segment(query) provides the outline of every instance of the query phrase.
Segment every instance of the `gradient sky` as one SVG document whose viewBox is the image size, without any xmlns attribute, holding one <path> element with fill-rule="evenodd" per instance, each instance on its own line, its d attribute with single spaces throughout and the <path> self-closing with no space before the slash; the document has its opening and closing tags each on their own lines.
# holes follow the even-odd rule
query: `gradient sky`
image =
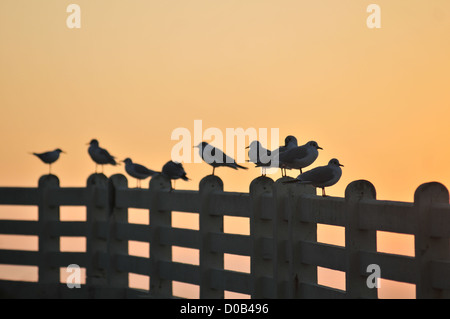
<svg viewBox="0 0 450 319">
<path fill-rule="evenodd" d="M 412 201 L 415 189 L 423 182 L 438 181 L 450 187 L 450 131 L 448 123 L 450 116 L 450 2 L 446 0 L 376 0 L 372 1 L 336 0 L 236 0 L 222 1 L 200 0 L 54 1 L 1 0 L 0 5 L 0 137 L 2 149 L 0 160 L 0 186 L 36 186 L 39 178 L 48 168 L 26 152 L 41 152 L 59 147 L 67 152 L 54 166 L 53 171 L 60 179 L 62 186 L 83 186 L 94 168 L 85 144 L 94 137 L 120 159 L 127 157 L 158 171 L 169 158 L 176 141 L 170 141 L 171 132 L 180 126 L 193 130 L 194 119 L 203 120 L 203 128 L 279 128 L 281 144 L 286 135 L 295 135 L 301 144 L 314 139 L 324 148 L 314 166 L 326 164 L 333 156 L 345 165 L 341 181 L 326 192 L 331 195 L 343 196 L 345 188 L 352 180 L 366 179 L 374 183 L 379 199 Z M 221 168 L 215 171 L 224 181 L 226 191 L 248 191 L 249 182 L 259 174 L 259 170 L 237 171 Z M 201 178 L 212 171 L 206 163 L 184 165 L 191 182 L 177 182 L 177 188 L 196 189 Z M 382 29 L 370 29 L 366 26 L 367 6 L 376 2 L 381 8 Z M 81 6 L 81 29 L 68 29 L 66 8 L 71 2 Z M 105 174 L 124 173 L 124 166 L 106 168 Z"/>
<path fill-rule="evenodd" d="M 368 179 L 376 186 L 379 198 L 412 201 L 414 191 L 421 183 L 435 180 L 450 186 L 450 135 L 447 122 L 450 114 L 450 37 L 450 4 L 447 0 L 423 1 L 377 1 L 381 8 L 382 29 L 369 29 L 366 25 L 368 1 L 303 1 L 295 0 L 199 1 L 75 1 L 81 8 L 82 29 L 69 29 L 66 25 L 68 1 L 33 1 L 3 0 L 0 4 L 0 67 L 1 143 L 2 147 L 0 184 L 5 185 L 34 185 L 47 168 L 27 152 L 41 152 L 59 147 L 67 152 L 53 168 L 63 185 L 84 185 L 94 166 L 87 154 L 85 143 L 94 137 L 120 159 L 127 157 L 158 170 L 170 157 L 171 149 L 176 142 L 170 140 L 171 131 L 180 126 L 192 130 L 194 119 L 203 119 L 203 127 L 232 128 L 279 128 L 281 142 L 287 134 L 294 134 L 302 144 L 314 138 L 324 149 L 314 165 L 324 165 L 334 156 L 345 164 L 342 180 L 328 192 L 341 197 L 348 183 L 356 179 Z M 249 182 L 260 173 L 255 168 L 243 173 L 222 168 L 218 170 L 227 190 L 247 191 Z M 179 187 L 196 189 L 200 179 L 212 170 L 205 164 L 185 164 L 192 181 Z M 107 175 L 124 171 L 123 167 L 106 169 Z"/>
</svg>

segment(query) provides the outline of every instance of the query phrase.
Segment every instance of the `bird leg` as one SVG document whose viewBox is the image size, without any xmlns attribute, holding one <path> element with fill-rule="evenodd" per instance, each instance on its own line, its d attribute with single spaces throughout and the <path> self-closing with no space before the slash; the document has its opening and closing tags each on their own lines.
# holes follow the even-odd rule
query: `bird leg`
<svg viewBox="0 0 450 319">
<path fill-rule="evenodd" d="M 95 167 L 95 173 L 97 174 L 98 165 L 96 162 Z"/>
<path fill-rule="evenodd" d="M 326 188 L 322 187 L 322 196 L 324 197 L 328 196 L 325 194 L 325 189 Z"/>
<path fill-rule="evenodd" d="M 302 169 L 300 167 L 300 174 L 302 174 Z"/>
<path fill-rule="evenodd" d="M 214 165 L 213 167 L 213 170 L 212 175 L 214 175 L 215 169 Z"/>
<path fill-rule="evenodd" d="M 49 164 L 49 175 L 51 175 L 51 164 Z"/>
</svg>

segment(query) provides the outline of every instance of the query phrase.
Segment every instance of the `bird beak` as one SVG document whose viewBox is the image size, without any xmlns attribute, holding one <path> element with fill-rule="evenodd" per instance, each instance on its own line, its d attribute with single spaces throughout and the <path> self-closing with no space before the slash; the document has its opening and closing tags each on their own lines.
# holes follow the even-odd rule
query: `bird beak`
<svg viewBox="0 0 450 319">
<path fill-rule="evenodd" d="M 319 146 L 318 145 L 317 149 L 323 150 L 323 148 Z"/>
<path fill-rule="evenodd" d="M 245 149 L 249 149 L 250 147 L 251 146 L 247 146 L 246 148 L 245 146 Z"/>
<path fill-rule="evenodd" d="M 86 145 L 90 145 L 89 141 L 87 144 L 86 142 Z"/>
<path fill-rule="evenodd" d="M 63 151 L 61 151 L 62 153 L 67 154 L 67 152 Z"/>
<path fill-rule="evenodd" d="M 340 164 L 339 165 L 339 166 L 344 167 L 344 165 Z"/>
</svg>

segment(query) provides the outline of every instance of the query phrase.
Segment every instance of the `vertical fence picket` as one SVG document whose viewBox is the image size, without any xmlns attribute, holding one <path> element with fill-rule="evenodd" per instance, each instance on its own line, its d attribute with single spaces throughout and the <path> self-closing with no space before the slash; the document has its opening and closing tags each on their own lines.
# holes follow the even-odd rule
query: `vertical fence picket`
<svg viewBox="0 0 450 319">
<path fill-rule="evenodd" d="M 49 254 L 54 253 L 58 253 L 60 250 L 60 237 L 50 235 L 50 222 L 59 222 L 59 206 L 49 205 L 49 198 L 51 191 L 59 187 L 59 179 L 54 175 L 44 175 L 39 180 L 39 197 L 38 212 L 39 240 L 38 247 L 39 251 L 38 270 L 38 280 L 40 284 L 49 285 L 55 285 L 59 283 L 60 279 L 60 269 L 51 264 Z M 50 292 L 42 288 L 42 293 L 45 295 Z"/>
<path fill-rule="evenodd" d="M 415 243 L 416 284 L 416 298 L 424 299 L 433 298 L 443 298 L 444 290 L 432 288 L 432 274 L 431 269 L 433 260 L 450 260 L 450 251 L 449 238 L 433 237 L 430 234 L 431 224 L 433 216 L 433 204 L 445 203 L 449 204 L 449 193 L 445 186 L 439 183 L 433 182 L 423 184 L 416 189 L 414 196 L 414 206 L 416 226 Z"/>
<path fill-rule="evenodd" d="M 289 249 L 290 241 L 289 241 L 292 230 L 292 211 L 288 205 L 289 193 L 289 187 L 287 184 L 283 184 L 283 181 L 290 180 L 290 178 L 281 178 L 274 183 L 274 189 L 273 193 L 276 206 L 274 214 L 273 227 L 273 236 L 274 242 L 273 247 L 274 269 L 275 293 L 275 298 L 292 298 L 292 285 L 293 271 L 292 266 L 293 260 L 292 249 Z"/>
<path fill-rule="evenodd" d="M 108 286 L 116 288 L 128 288 L 128 274 L 118 269 L 116 261 L 116 257 L 120 255 L 128 255 L 128 241 L 121 239 L 119 239 L 115 236 L 117 224 L 124 224 L 128 222 L 127 207 L 117 207 L 115 203 L 115 193 L 117 189 L 128 188 L 128 183 L 126 177 L 121 174 L 117 174 L 110 177 L 109 182 L 109 188 L 108 192 L 109 198 L 109 230 L 108 253 L 109 259 L 108 266 Z"/>
<path fill-rule="evenodd" d="M 349 298 L 364 298 L 377 299 L 377 288 L 368 288 L 366 276 L 361 275 L 361 268 L 367 268 L 368 265 L 360 265 L 360 251 L 376 252 L 376 231 L 372 230 L 364 230 L 359 227 L 359 215 L 365 213 L 359 209 L 359 201 L 366 199 L 376 199 L 376 192 L 375 188 L 370 182 L 363 180 L 359 180 L 353 182 L 348 185 L 345 191 L 346 209 L 345 248 L 347 259 L 346 286 L 346 296 Z"/>
<path fill-rule="evenodd" d="M 199 185 L 200 199 L 200 206 L 199 221 L 201 241 L 200 250 L 200 298 L 220 299 L 224 299 L 224 291 L 220 289 L 214 289 L 211 285 L 211 277 L 213 269 L 224 269 L 224 257 L 223 253 L 215 252 L 210 248 L 211 240 L 211 232 L 219 233 L 223 232 L 223 216 L 215 214 L 210 204 L 211 194 L 221 192 L 223 192 L 223 183 L 221 179 L 213 174 L 205 177 L 201 180 Z"/>
<path fill-rule="evenodd" d="M 267 256 L 268 249 L 267 245 L 274 239 L 269 237 L 272 233 L 272 216 L 264 216 L 262 213 L 263 209 L 261 201 L 263 195 L 273 196 L 273 187 L 274 181 L 267 177 L 263 176 L 253 180 L 250 186 L 251 207 L 250 228 L 250 233 L 252 241 L 251 272 L 253 285 L 252 294 L 252 298 L 274 298 L 273 294 L 274 290 L 272 277 L 273 273 L 273 255 Z"/>
<path fill-rule="evenodd" d="M 316 189 L 310 185 L 297 185 L 299 184 L 290 186 L 290 204 L 291 202 L 293 212 L 292 217 L 292 228 L 290 240 L 293 253 L 293 278 L 290 280 L 293 281 L 293 298 L 307 298 L 300 287 L 302 283 L 315 284 L 317 283 L 317 266 L 308 264 L 302 262 L 301 254 L 302 252 L 300 247 L 302 242 L 306 242 L 313 243 L 317 241 L 317 223 L 304 222 L 300 220 L 300 212 L 298 209 L 301 199 L 301 195 L 307 194 L 312 195 L 316 195 Z"/>
<path fill-rule="evenodd" d="M 160 274 L 160 261 L 172 261 L 172 247 L 161 243 L 161 238 L 160 236 L 161 228 L 171 227 L 172 220 L 171 211 L 159 210 L 159 197 L 158 192 L 171 190 L 171 181 L 166 177 L 162 175 L 156 175 L 150 180 L 149 189 L 151 199 L 151 203 L 149 215 L 150 219 L 150 226 L 152 230 L 150 244 L 150 263 L 151 267 L 150 272 L 150 293 L 152 297 L 159 298 L 168 298 L 172 296 L 172 281 L 161 277 Z"/>
<path fill-rule="evenodd" d="M 93 174 L 87 179 L 88 199 L 86 210 L 87 235 L 86 238 L 86 251 L 88 263 L 86 270 L 86 283 L 88 290 L 89 297 L 96 297 L 96 288 L 107 285 L 107 265 L 101 263 L 102 254 L 107 252 L 107 235 L 101 231 L 102 227 L 107 222 L 109 214 L 107 198 L 108 198 L 108 178 L 102 174 Z"/>
</svg>

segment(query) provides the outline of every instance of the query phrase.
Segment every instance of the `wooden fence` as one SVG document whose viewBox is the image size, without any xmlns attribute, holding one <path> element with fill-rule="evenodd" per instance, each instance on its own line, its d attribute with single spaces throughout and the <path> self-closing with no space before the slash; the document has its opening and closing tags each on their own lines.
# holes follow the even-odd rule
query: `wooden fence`
<svg viewBox="0 0 450 319">
<path fill-rule="evenodd" d="M 448 189 L 438 183 L 423 184 L 416 190 L 413 203 L 376 200 L 376 190 L 370 182 L 362 180 L 352 182 L 346 187 L 345 198 L 316 196 L 315 188 L 303 185 L 284 184 L 266 177 L 259 177 L 251 182 L 249 193 L 224 192 L 222 180 L 216 176 L 207 176 L 200 181 L 199 191 L 171 190 L 170 180 L 158 175 L 151 180 L 149 189 L 129 189 L 126 177 L 119 174 L 108 178 L 100 173 L 88 177 L 87 186 L 82 188 L 60 187 L 58 178 L 52 174 L 41 177 L 38 188 L 0 188 L 0 205 L 33 205 L 38 207 L 38 221 L 0 220 L 0 234 L 38 235 L 39 251 L 0 250 L 0 264 L 27 265 L 38 265 L 38 282 L 27 282 L 0 280 L 0 297 L 25 298 L 172 298 L 173 281 L 199 285 L 200 298 L 224 298 L 224 290 L 247 294 L 254 298 L 377 298 L 377 289 L 367 286 L 368 265 L 375 264 L 380 267 L 382 278 L 416 284 L 416 298 L 448 298 L 450 294 L 450 212 Z M 415 256 L 411 257 L 377 252 L 376 231 L 414 234 Z M 345 247 L 317 242 L 317 223 L 345 227 Z M 69 289 L 66 284 L 60 282 L 60 268 L 71 264 L 86 268 L 86 282 L 78 289 Z M 345 272 L 345 291 L 317 284 L 317 266 Z M 248 217 L 250 221 L 250 236 L 224 233 L 224 216 Z M 172 228 L 172 211 L 199 213 L 199 230 Z M 224 254 L 235 254 L 251 257 L 251 273 L 224 270 Z M 199 265 L 174 262 L 172 258 L 172 246 L 199 249 Z M 60 236 L 86 236 L 86 252 L 60 252 Z M 86 206 L 86 222 L 59 221 L 60 206 Z M 127 217 L 128 208 L 149 209 L 150 225 L 130 224 Z M 151 278 L 149 291 L 128 288 L 128 273 L 147 275 Z M 128 255 L 128 244 L 130 240 L 150 243 L 149 258 Z"/>
</svg>

